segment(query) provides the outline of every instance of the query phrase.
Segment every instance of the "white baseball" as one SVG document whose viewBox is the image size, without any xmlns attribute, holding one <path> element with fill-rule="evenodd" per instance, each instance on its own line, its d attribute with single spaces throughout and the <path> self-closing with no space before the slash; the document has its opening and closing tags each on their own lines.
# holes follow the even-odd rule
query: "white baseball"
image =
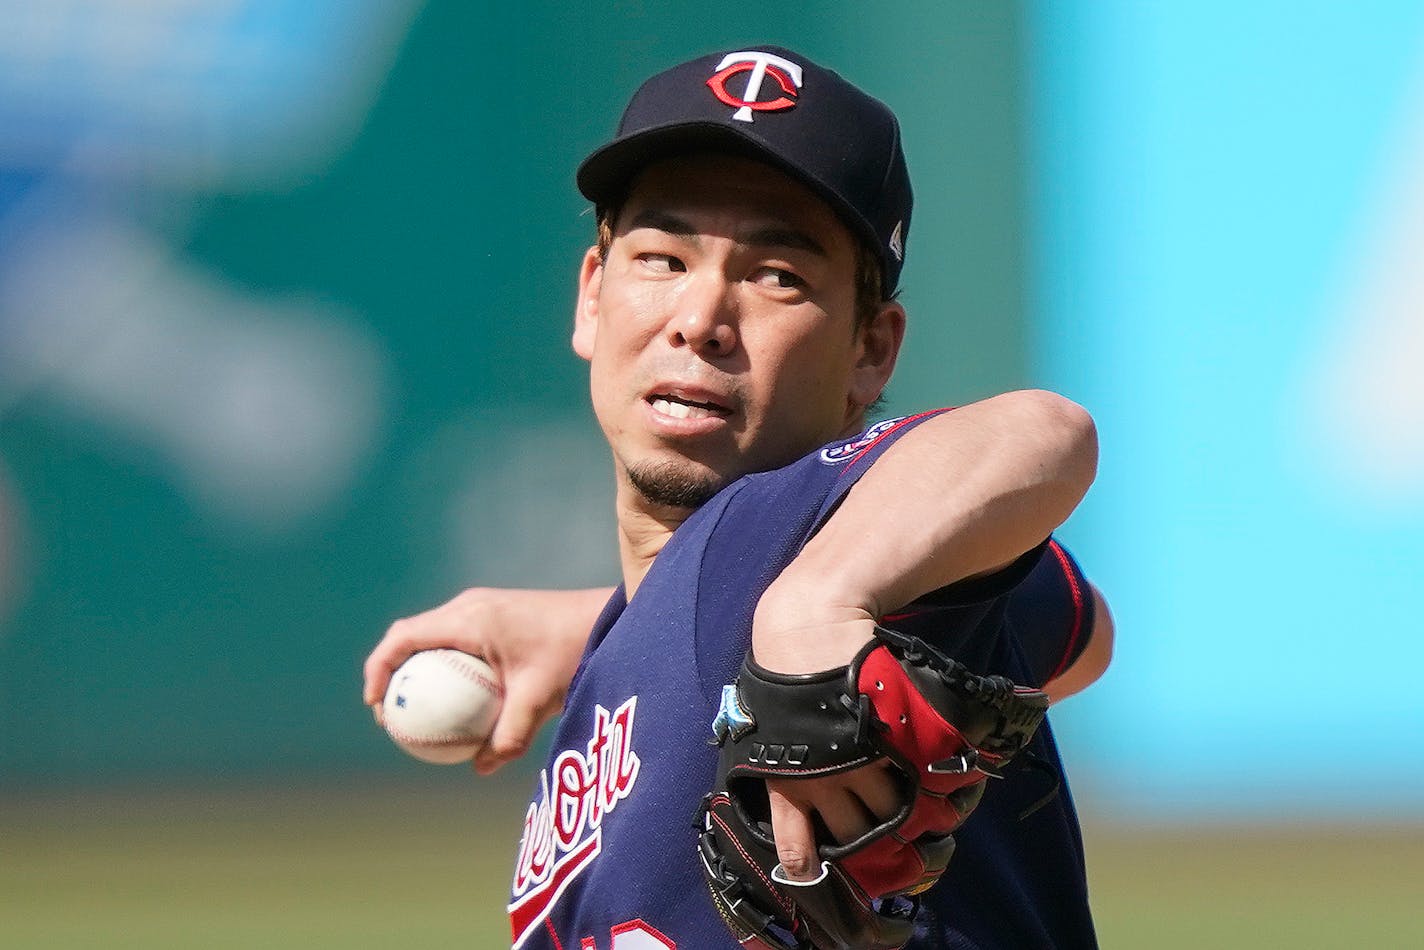
<svg viewBox="0 0 1424 950">
<path fill-rule="evenodd" d="M 435 649 L 414 653 L 394 672 L 382 704 L 382 723 L 393 740 L 407 753 L 428 763 L 453 764 L 470 760 L 486 742 L 502 704 L 503 690 L 494 671 L 482 659 L 453 649 Z"/>
</svg>

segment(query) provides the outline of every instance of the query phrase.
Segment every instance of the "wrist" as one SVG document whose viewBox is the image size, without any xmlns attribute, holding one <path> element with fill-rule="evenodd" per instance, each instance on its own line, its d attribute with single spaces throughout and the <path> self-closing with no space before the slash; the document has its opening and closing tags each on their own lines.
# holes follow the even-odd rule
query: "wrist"
<svg viewBox="0 0 1424 950">
<path fill-rule="evenodd" d="M 753 618 L 752 653 L 758 664 L 766 669 L 780 673 L 811 673 L 848 664 L 863 645 L 873 637 L 876 621 L 875 609 L 849 598 L 828 596 L 823 585 L 804 585 L 784 576 L 771 585 L 759 601 Z"/>
</svg>

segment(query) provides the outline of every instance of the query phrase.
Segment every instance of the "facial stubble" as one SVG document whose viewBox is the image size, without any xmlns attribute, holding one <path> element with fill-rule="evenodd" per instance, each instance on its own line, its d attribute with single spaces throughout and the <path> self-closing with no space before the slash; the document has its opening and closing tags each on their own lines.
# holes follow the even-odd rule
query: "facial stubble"
<svg viewBox="0 0 1424 950">
<path fill-rule="evenodd" d="M 673 462 L 658 462 L 629 467 L 627 473 L 630 484 L 646 500 L 658 506 L 697 509 L 714 497 L 724 485 L 711 475 L 700 477 L 688 472 Z"/>
</svg>

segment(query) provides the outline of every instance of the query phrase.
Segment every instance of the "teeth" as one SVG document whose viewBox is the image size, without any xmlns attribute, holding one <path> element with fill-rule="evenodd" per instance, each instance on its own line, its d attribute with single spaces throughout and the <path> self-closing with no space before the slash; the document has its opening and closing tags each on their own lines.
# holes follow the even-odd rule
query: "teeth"
<svg viewBox="0 0 1424 950">
<path fill-rule="evenodd" d="M 706 418 L 716 415 L 713 411 L 704 407 L 690 405 L 686 403 L 678 402 L 663 398 L 655 398 L 652 402 L 653 408 L 660 413 L 679 419 L 698 418 Z"/>
</svg>

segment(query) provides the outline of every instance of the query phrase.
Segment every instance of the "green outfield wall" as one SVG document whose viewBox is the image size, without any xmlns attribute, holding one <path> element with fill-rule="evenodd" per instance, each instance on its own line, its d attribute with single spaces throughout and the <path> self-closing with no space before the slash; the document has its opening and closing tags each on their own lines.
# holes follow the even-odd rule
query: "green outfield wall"
<svg viewBox="0 0 1424 950">
<path fill-rule="evenodd" d="M 609 466 L 586 406 L 584 369 L 567 346 L 576 265 L 593 224 L 571 181 L 576 162 L 609 133 L 632 86 L 653 70 L 727 44 L 778 41 L 834 67 L 894 105 L 902 118 L 917 197 L 902 298 L 911 312 L 909 340 L 888 411 L 955 403 L 1025 383 L 1020 26 L 1013 4 L 909 3 L 871 28 L 864 4 L 817 2 L 769 12 L 690 3 L 612 3 L 573 17 L 564 3 L 500 5 L 434 0 L 389 23 L 387 56 L 361 91 L 342 85 L 350 62 L 313 54 L 248 110 L 326 85 L 342 123 L 302 120 L 303 150 L 252 150 L 228 167 L 220 142 L 174 171 L 164 154 L 90 175 L 56 158 L 0 158 L 0 254 L 12 277 L 0 300 L 0 468 L 0 789 L 93 783 L 413 769 L 378 733 L 359 701 L 359 663 L 388 623 L 474 584 L 587 585 L 614 581 Z M 302 44 L 297 5 L 281 5 Z"/>
</svg>

